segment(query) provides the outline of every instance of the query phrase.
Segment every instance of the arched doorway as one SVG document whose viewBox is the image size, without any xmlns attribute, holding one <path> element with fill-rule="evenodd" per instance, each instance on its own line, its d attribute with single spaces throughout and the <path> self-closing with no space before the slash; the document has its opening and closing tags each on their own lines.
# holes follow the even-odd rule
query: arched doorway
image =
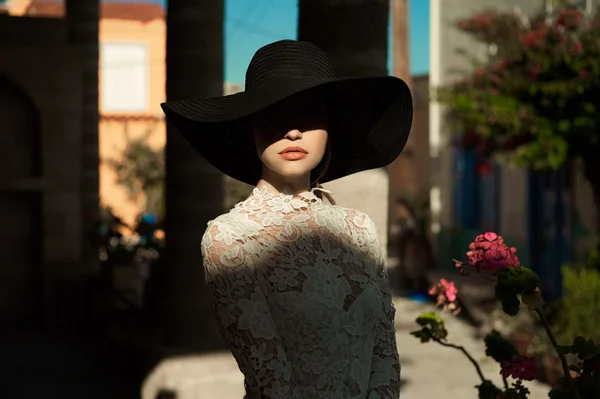
<svg viewBox="0 0 600 399">
<path fill-rule="evenodd" d="M 40 319 L 43 269 L 42 260 L 42 194 L 38 191 L 30 191 L 23 182 L 41 176 L 41 140 L 39 115 L 35 106 L 29 97 L 19 86 L 9 79 L 0 74 L 0 219 L 2 227 L 0 231 L 0 330 L 30 330 L 36 327 Z"/>
</svg>

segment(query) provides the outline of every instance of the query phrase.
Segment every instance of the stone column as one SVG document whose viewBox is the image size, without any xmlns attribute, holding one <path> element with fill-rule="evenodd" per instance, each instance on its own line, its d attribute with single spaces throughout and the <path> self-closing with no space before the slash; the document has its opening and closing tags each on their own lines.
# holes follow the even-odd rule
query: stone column
<svg viewBox="0 0 600 399">
<path fill-rule="evenodd" d="M 219 337 L 206 296 L 200 243 L 208 221 L 223 213 L 223 178 L 221 173 L 206 162 L 173 127 L 168 126 L 166 145 L 166 215 L 165 220 L 166 246 L 166 257 L 160 270 L 164 290 L 159 300 L 166 332 L 166 342 L 170 346 L 199 349 L 208 349 Z M 169 0 L 167 17 L 166 88 L 167 100 L 201 98 L 221 95 L 223 91 L 223 27 L 224 5 L 223 0 Z"/>
<path fill-rule="evenodd" d="M 352 1 L 332 0 L 299 0 L 299 25 L 298 38 L 316 44 L 331 56 L 338 76 L 354 76 L 387 75 L 388 24 L 389 12 L 389 0 L 356 0 Z M 334 181 L 325 185 L 333 194 L 339 205 L 353 208 L 367 213 L 376 223 L 382 244 L 387 248 L 389 178 L 386 167 L 362 172 Z"/>
<path fill-rule="evenodd" d="M 99 79 L 98 75 L 99 51 L 99 34 L 100 0 L 65 0 L 65 6 L 68 31 L 67 36 L 69 44 L 73 45 L 79 52 L 82 72 L 82 88 L 81 105 L 82 109 L 80 135 L 81 133 L 81 163 L 82 167 L 79 186 L 81 199 L 82 223 L 81 237 L 87 237 L 94 228 L 99 214 L 99 152 L 98 133 L 99 117 L 98 94 Z M 90 271 L 97 269 L 99 263 L 98 252 L 91 246 L 89 241 L 84 239 L 82 243 L 82 258 L 85 270 Z"/>
</svg>

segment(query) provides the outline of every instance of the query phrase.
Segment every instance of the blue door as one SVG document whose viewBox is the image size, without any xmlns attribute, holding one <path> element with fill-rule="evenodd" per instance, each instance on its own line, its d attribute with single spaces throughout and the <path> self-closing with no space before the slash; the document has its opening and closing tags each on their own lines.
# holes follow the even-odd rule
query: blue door
<svg viewBox="0 0 600 399">
<path fill-rule="evenodd" d="M 572 246 L 572 197 L 569 171 L 564 168 L 552 173 L 541 173 L 529 172 L 528 181 L 528 245 L 530 249 L 530 258 L 528 264 L 540 277 L 545 297 L 550 300 L 560 298 L 562 290 L 562 282 L 561 265 L 573 259 Z"/>
<path fill-rule="evenodd" d="M 494 164 L 489 172 L 481 174 L 478 170 L 478 156 L 475 150 L 466 150 L 455 147 L 453 157 L 454 163 L 453 210 L 455 225 L 467 230 L 472 230 L 481 233 L 489 231 L 499 231 L 499 197 L 498 193 L 500 177 L 500 171 L 498 166 Z"/>
</svg>

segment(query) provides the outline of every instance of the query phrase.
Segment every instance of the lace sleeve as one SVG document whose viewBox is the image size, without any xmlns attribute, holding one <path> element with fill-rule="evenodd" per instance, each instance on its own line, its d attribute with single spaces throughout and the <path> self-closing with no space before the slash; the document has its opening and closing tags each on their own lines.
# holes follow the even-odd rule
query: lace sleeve
<svg viewBox="0 0 600 399">
<path fill-rule="evenodd" d="M 227 224 L 214 223 L 207 229 L 202 242 L 202 249 L 207 285 L 212 307 L 222 336 L 229 344 L 240 369 L 246 377 L 245 382 L 247 398 L 300 398 L 297 389 L 293 372 L 272 317 L 263 291 L 255 276 L 251 252 L 245 247 L 250 243 L 242 241 L 244 234 L 236 234 L 238 227 Z"/>
<path fill-rule="evenodd" d="M 381 291 L 383 295 L 383 301 L 382 305 L 383 309 L 382 316 L 377 327 L 373 350 L 371 374 L 367 398 L 371 399 L 388 398 L 399 398 L 400 394 L 400 365 L 395 335 L 395 310 L 389 285 L 388 275 L 385 266 L 385 260 L 381 248 L 376 248 L 377 258 L 379 259 L 377 269 Z M 376 244 L 380 247 L 382 246 L 377 240 Z M 371 230 L 375 228 L 373 223 Z"/>
</svg>

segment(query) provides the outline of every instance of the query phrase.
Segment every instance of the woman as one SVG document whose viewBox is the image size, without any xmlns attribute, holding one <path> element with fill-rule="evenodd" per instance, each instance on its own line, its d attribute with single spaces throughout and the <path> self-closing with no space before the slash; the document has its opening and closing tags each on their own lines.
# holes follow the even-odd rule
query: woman
<svg viewBox="0 0 600 399">
<path fill-rule="evenodd" d="M 412 119 L 412 103 L 409 89 L 399 78 L 387 77 L 336 79 L 330 60 L 324 52 L 310 43 L 284 40 L 266 46 L 257 51 L 247 70 L 245 91 L 234 95 L 202 100 L 168 102 L 161 105 L 168 119 L 210 163 L 229 176 L 256 187 L 249 198 L 209 223 L 202 242 L 204 265 L 213 308 L 222 334 L 229 344 L 245 378 L 246 398 L 399 398 L 400 369 L 395 339 L 394 314 L 384 263 L 383 251 L 373 223 L 364 213 L 334 205 L 327 191 L 321 188 L 321 183 L 364 170 L 385 166 L 400 154 L 407 139 Z"/>
</svg>

